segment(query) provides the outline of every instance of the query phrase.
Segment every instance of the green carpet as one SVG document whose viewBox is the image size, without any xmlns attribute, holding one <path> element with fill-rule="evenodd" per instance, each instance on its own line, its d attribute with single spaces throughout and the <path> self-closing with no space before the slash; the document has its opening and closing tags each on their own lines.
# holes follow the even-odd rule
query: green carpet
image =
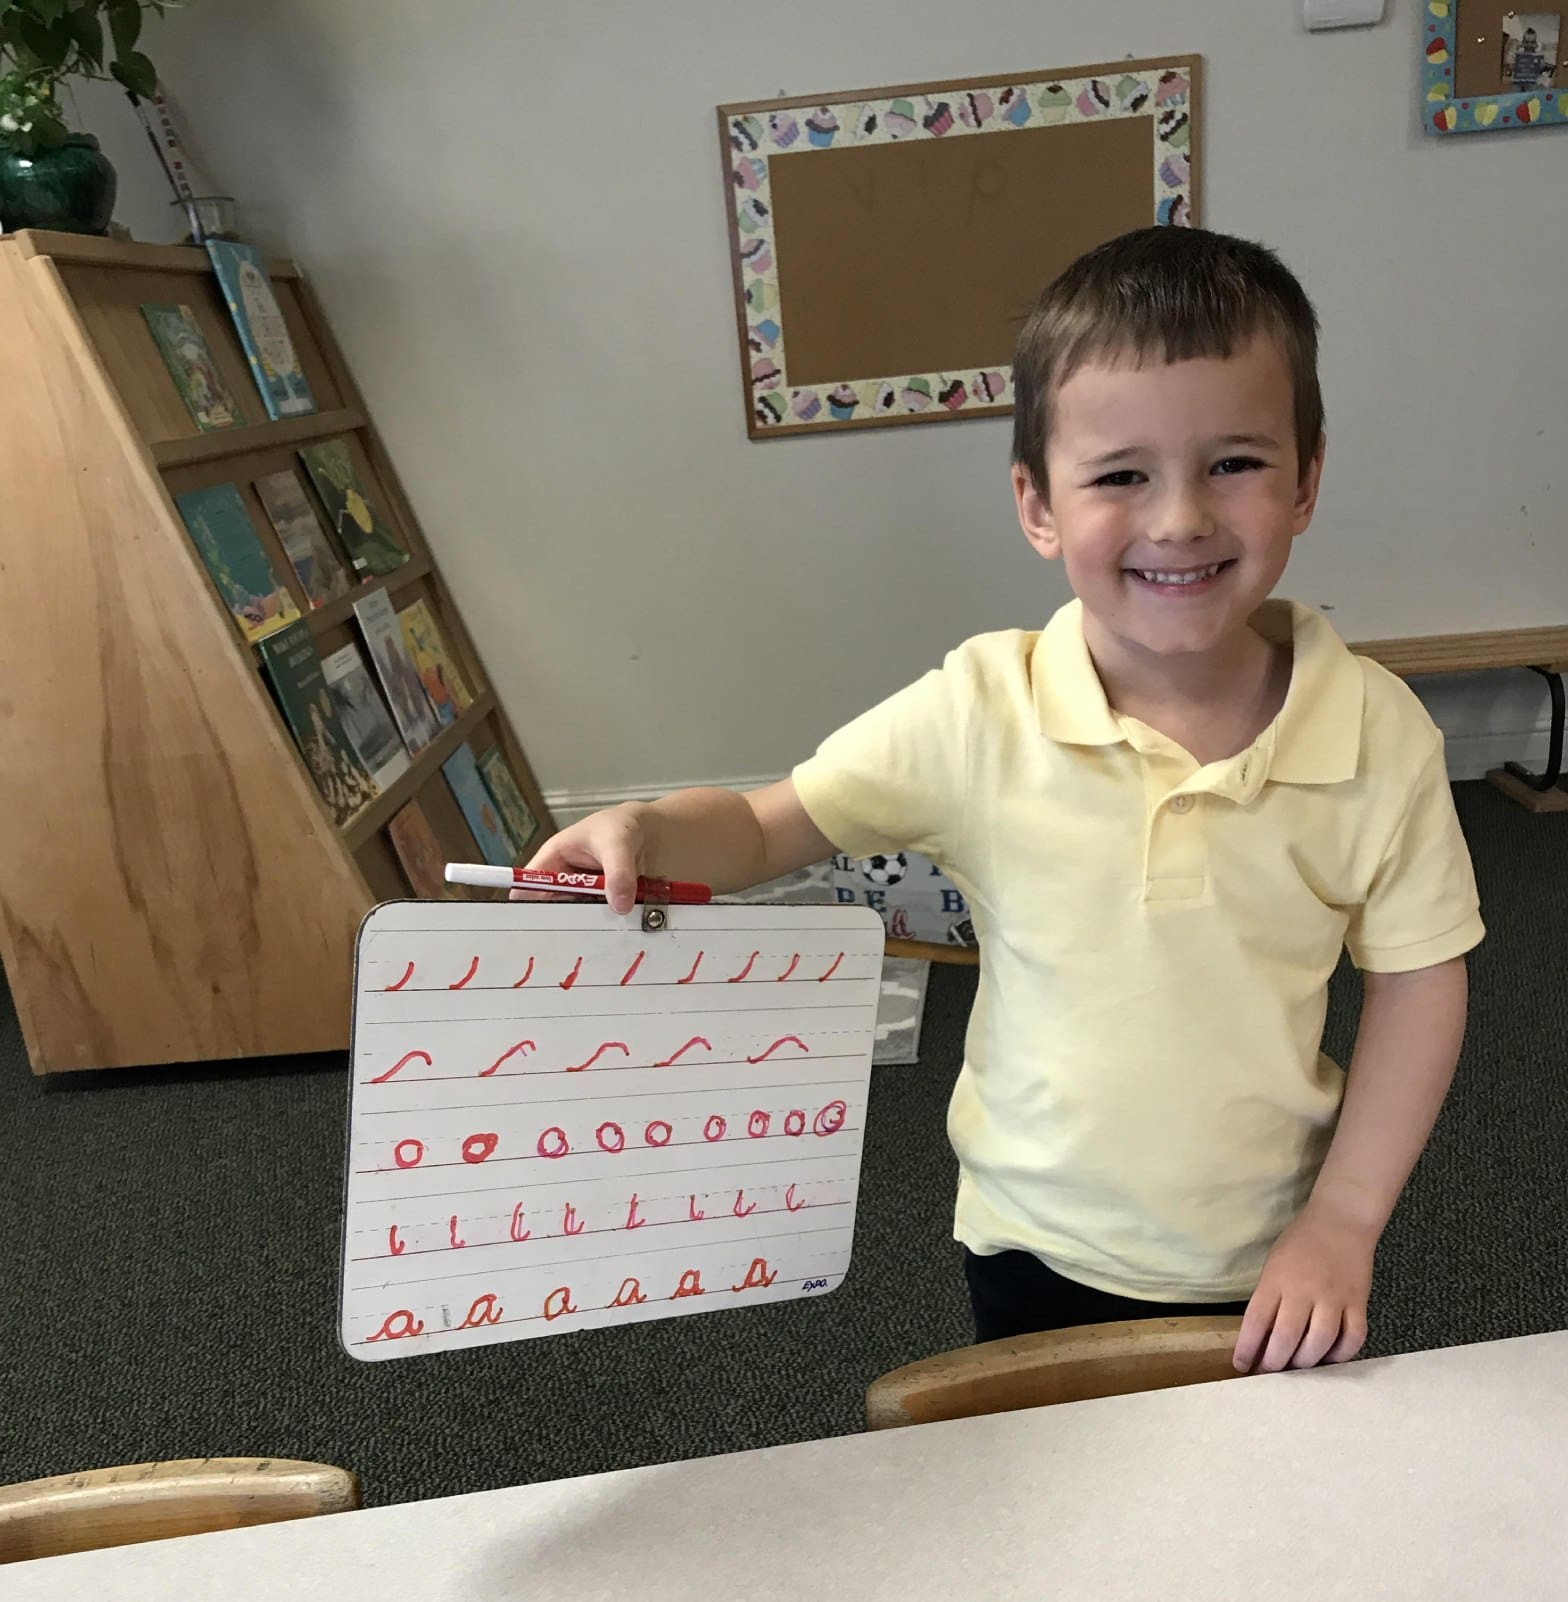
<svg viewBox="0 0 1568 1602">
<path fill-rule="evenodd" d="M 0 1011 L 0 1483 L 119 1462 L 219 1454 L 287 1456 L 339 1463 L 359 1471 L 371 1504 L 430 1497 L 855 1431 L 864 1385 L 883 1370 L 969 1339 L 967 1306 L 949 1230 L 955 1168 L 943 1134 L 946 1097 L 959 1066 L 973 973 L 946 967 L 933 971 L 919 1066 L 875 1071 L 854 1260 L 848 1282 L 832 1296 L 377 1365 L 352 1362 L 335 1341 L 346 1085 L 342 1059 L 33 1079 L 7 999 Z M 1370 1350 L 1382 1353 L 1550 1330 L 1568 1324 L 1568 1016 L 1562 979 L 1568 955 L 1568 816 L 1531 818 L 1479 783 L 1456 787 L 1491 934 L 1472 960 L 1471 1029 L 1455 1090 L 1380 1250 Z M 1354 1019 L 1356 979 L 1343 970 L 1334 986 L 1329 1046 L 1343 1061 Z"/>
</svg>

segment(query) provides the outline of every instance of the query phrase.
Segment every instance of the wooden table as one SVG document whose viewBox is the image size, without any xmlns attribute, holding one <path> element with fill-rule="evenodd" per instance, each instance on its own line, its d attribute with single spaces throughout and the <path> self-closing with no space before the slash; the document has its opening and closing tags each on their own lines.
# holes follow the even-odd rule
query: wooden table
<svg viewBox="0 0 1568 1602">
<path fill-rule="evenodd" d="M 1568 1584 L 1568 1332 L 1253 1379 L 811 1443 L 14 1565 L 0 1583 L 8 1602 L 166 1602 L 172 1597 L 229 1595 L 342 1602 L 550 1602 L 775 1599 L 1121 1602 L 1125 1599 L 1410 1602 L 1561 1602 Z"/>
</svg>

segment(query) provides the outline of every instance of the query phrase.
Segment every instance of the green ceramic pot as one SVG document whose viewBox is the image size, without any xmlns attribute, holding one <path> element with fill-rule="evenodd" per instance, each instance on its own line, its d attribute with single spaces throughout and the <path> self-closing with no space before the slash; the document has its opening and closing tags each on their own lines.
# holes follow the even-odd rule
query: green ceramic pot
<svg viewBox="0 0 1568 1602">
<path fill-rule="evenodd" d="M 31 228 L 100 235 L 106 234 L 113 212 L 117 186 L 115 169 L 101 153 L 97 138 L 88 134 L 72 134 L 60 147 L 23 158 L 0 143 L 0 232 Z"/>
</svg>

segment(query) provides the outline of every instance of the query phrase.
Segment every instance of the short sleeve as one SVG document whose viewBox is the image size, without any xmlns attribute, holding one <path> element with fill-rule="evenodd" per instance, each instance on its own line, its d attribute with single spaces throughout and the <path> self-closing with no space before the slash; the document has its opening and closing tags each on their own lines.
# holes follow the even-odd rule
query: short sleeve
<svg viewBox="0 0 1568 1602">
<path fill-rule="evenodd" d="M 953 832 L 962 813 L 967 775 L 966 739 L 969 716 L 966 676 L 956 651 L 943 665 L 827 737 L 815 755 L 795 768 L 792 776 L 801 802 L 813 822 L 838 850 L 857 857 L 883 851 L 912 850 L 942 861 L 948 858 Z"/>
<path fill-rule="evenodd" d="M 1484 936 L 1473 869 L 1456 814 L 1439 738 L 1416 780 L 1403 815 L 1373 879 L 1366 901 L 1352 911 L 1346 942 L 1353 960 L 1361 970 L 1395 973 L 1412 971 L 1451 959 L 1472 949 Z"/>
</svg>

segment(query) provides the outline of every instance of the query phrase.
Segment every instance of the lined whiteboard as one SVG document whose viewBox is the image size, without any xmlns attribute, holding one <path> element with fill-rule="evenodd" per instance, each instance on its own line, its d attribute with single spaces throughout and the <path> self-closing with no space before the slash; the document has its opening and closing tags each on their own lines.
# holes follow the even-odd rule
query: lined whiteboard
<svg viewBox="0 0 1568 1602">
<path fill-rule="evenodd" d="M 369 1361 L 813 1294 L 836 1288 L 849 1267 L 883 948 L 881 920 L 865 907 L 672 906 L 666 929 L 645 933 L 640 909 L 621 917 L 602 904 L 407 902 L 378 906 L 360 928 L 356 966 L 340 1336 L 349 1355 Z"/>
</svg>

